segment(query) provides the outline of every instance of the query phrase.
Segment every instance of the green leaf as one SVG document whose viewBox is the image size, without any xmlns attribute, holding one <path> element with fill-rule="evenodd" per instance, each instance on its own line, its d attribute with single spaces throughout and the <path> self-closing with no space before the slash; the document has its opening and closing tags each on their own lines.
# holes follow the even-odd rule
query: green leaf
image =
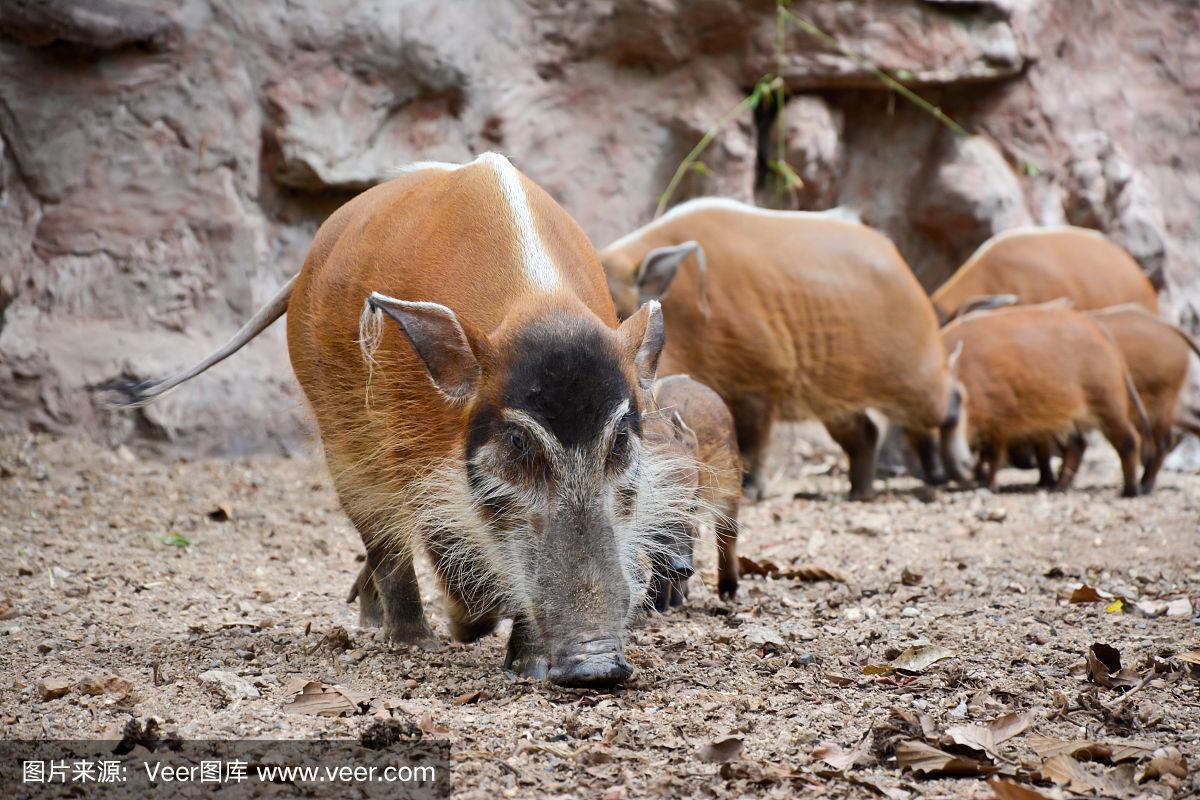
<svg viewBox="0 0 1200 800">
<path fill-rule="evenodd" d="M 797 186 L 803 186 L 804 183 L 802 179 L 786 161 L 781 159 L 769 162 L 771 169 L 778 174 L 783 181 L 786 188 L 791 189 Z"/>
<path fill-rule="evenodd" d="M 709 168 L 701 161 L 697 161 L 691 167 L 692 171 L 699 175 L 706 175 L 710 174 Z"/>
<path fill-rule="evenodd" d="M 164 544 L 174 547 L 185 548 L 193 544 L 190 540 L 177 531 L 171 531 L 169 535 L 161 540 Z"/>
<path fill-rule="evenodd" d="M 1023 164 L 1023 171 L 1025 175 L 1032 178 L 1036 177 L 1040 174 L 1040 170 L 1035 163 L 1027 159 Z"/>
<path fill-rule="evenodd" d="M 914 74 L 910 71 L 906 69 L 898 69 L 893 72 L 895 76 L 898 80 L 905 81 L 910 81 L 914 79 Z"/>
</svg>

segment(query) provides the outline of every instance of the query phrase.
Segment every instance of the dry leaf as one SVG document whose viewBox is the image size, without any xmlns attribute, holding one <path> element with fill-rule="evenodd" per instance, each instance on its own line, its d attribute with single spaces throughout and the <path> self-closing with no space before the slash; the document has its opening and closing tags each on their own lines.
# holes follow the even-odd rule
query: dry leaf
<svg viewBox="0 0 1200 800">
<path fill-rule="evenodd" d="M 767 577 L 774 575 L 779 571 L 779 567 L 773 562 L 765 559 L 761 560 L 757 560 L 744 556 L 739 556 L 740 574 L 744 576 L 749 575 L 757 575 Z"/>
<path fill-rule="evenodd" d="M 1087 584 L 1082 584 L 1073 590 L 1069 598 L 1069 603 L 1081 603 L 1110 602 L 1115 599 L 1114 595 L 1110 593 L 1101 591 Z"/>
<path fill-rule="evenodd" d="M 1096 683 L 1109 688 L 1132 686 L 1138 682 L 1137 674 L 1129 670 L 1122 670 L 1121 665 L 1120 653 L 1115 647 L 1102 643 L 1094 643 L 1089 649 L 1086 656 L 1087 662 L 1087 674 Z"/>
<path fill-rule="evenodd" d="M 1111 745 L 1111 753 L 1110 760 L 1116 763 L 1124 761 L 1136 761 L 1151 755 L 1156 747 L 1155 743 L 1144 741 L 1126 741 Z"/>
<path fill-rule="evenodd" d="M 1056 792 L 1054 795 L 1046 794 L 1039 790 L 1032 787 L 1022 785 L 993 776 L 987 781 L 997 800 L 1048 800 L 1060 796 Z"/>
<path fill-rule="evenodd" d="M 1196 650 L 1175 655 L 1174 658 L 1177 660 L 1196 665 L 1200 665 L 1200 650 Z"/>
<path fill-rule="evenodd" d="M 955 725 L 946 729 L 946 734 L 956 744 L 985 752 L 994 758 L 999 758 L 997 750 L 998 745 L 1025 731 L 1035 719 L 1035 712 L 1027 711 L 1020 714 L 1008 714 L 986 723 Z"/>
<path fill-rule="evenodd" d="M 858 744 L 851 748 L 844 748 L 838 743 L 825 743 L 817 747 L 813 752 L 814 757 L 824 762 L 834 769 L 842 772 L 858 764 L 868 763 L 870 758 L 868 741 L 869 736 L 863 738 Z"/>
<path fill-rule="evenodd" d="M 458 706 L 472 704 L 480 700 L 482 696 L 482 691 L 477 690 L 461 694 L 453 698 L 452 703 L 453 705 Z"/>
<path fill-rule="evenodd" d="M 945 648 L 935 645 L 929 645 L 921 647 L 908 648 L 892 661 L 891 665 L 894 669 L 917 673 L 923 672 L 938 661 L 951 658 L 953 654 Z"/>
<path fill-rule="evenodd" d="M 335 717 L 345 715 L 352 715 L 360 713 L 358 700 L 347 690 L 327 685 L 317 681 L 308 681 L 284 708 L 285 712 Z"/>
<path fill-rule="evenodd" d="M 900 577 L 901 583 L 906 586 L 916 586 L 920 584 L 924 575 L 910 571 L 908 567 L 904 567 Z"/>
<path fill-rule="evenodd" d="M 805 563 L 794 566 L 786 570 L 778 571 L 774 577 L 787 578 L 808 581 L 823 581 L 846 582 L 848 576 L 837 570 L 817 565 Z"/>
<path fill-rule="evenodd" d="M 826 581 L 845 582 L 847 578 L 844 573 L 834 569 L 812 564 L 799 564 L 785 570 L 780 568 L 775 562 L 768 560 L 756 560 L 740 555 L 739 560 L 742 575 L 757 575 L 765 577 L 780 579 L 788 578 L 809 581 Z"/>
<path fill-rule="evenodd" d="M 1064 786 L 1071 792 L 1088 794 L 1097 793 L 1122 797 L 1134 792 L 1133 769 L 1132 765 L 1125 765 L 1100 773 L 1091 771 L 1078 761 L 1066 755 L 1058 755 L 1044 762 L 1041 768 L 1042 778 Z"/>
<path fill-rule="evenodd" d="M 1181 779 L 1188 778 L 1188 773 L 1186 761 L 1182 753 L 1176 747 L 1168 747 L 1155 750 L 1152 758 L 1138 777 L 1136 782 L 1140 783 L 1160 778 L 1166 775 L 1172 775 Z"/>
<path fill-rule="evenodd" d="M 976 776 L 995 772 L 997 768 L 993 765 L 980 759 L 948 753 L 925 743 L 914 740 L 908 740 L 895 745 L 895 755 L 901 769 L 908 769 L 925 774 L 934 774 Z"/>
<path fill-rule="evenodd" d="M 1026 743 L 1044 760 L 1063 755 L 1090 760 L 1111 760 L 1112 753 L 1111 748 L 1106 745 L 1085 740 L 1062 740 L 1035 733 L 1026 738 Z"/>
<path fill-rule="evenodd" d="M 207 517 L 211 520 L 217 522 L 227 522 L 232 520 L 233 516 L 233 512 L 231 506 L 227 504 L 219 504 L 207 513 Z"/>
<path fill-rule="evenodd" d="M 730 736 L 716 740 L 701 747 L 697 752 L 697 757 L 702 761 L 709 763 L 724 763 L 735 759 L 740 753 L 744 743 L 742 737 Z"/>
</svg>

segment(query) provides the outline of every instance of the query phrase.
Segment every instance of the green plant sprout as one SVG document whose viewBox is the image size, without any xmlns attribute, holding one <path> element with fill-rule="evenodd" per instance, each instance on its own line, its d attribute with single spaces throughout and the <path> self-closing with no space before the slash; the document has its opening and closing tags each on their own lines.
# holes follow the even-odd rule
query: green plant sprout
<svg viewBox="0 0 1200 800">
<path fill-rule="evenodd" d="M 776 202 L 781 202 L 783 191 L 792 191 L 803 186 L 803 181 L 786 159 L 786 127 L 781 116 L 786 102 L 783 68 L 787 24 L 791 23 L 806 33 L 837 49 L 840 53 L 868 71 L 881 83 L 922 109 L 959 136 L 969 137 L 970 133 L 937 106 L 925 99 L 902 83 L 914 79 L 913 73 L 906 69 L 898 69 L 891 75 L 863 56 L 845 47 L 835 38 L 807 19 L 788 10 L 789 0 L 776 0 L 776 73 L 763 76 L 746 96 L 712 125 L 678 165 L 666 188 L 659 196 L 654 218 L 660 216 L 667 208 L 680 183 L 689 171 L 705 176 L 709 171 L 699 159 L 723 127 L 732 119 L 749 110 L 756 110 L 765 98 L 775 103 L 777 132 L 776 157 L 766 164 L 776 178 Z"/>
</svg>

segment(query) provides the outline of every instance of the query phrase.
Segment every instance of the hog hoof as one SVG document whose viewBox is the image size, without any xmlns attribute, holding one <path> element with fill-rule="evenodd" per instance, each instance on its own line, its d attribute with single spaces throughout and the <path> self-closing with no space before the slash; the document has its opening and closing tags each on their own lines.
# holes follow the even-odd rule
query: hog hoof
<svg viewBox="0 0 1200 800">
<path fill-rule="evenodd" d="M 441 648 L 442 644 L 430 628 L 425 620 L 421 620 L 420 624 L 410 624 L 402 625 L 386 624 L 384 630 L 384 634 L 387 640 L 394 644 L 419 648 L 426 651 L 433 651 Z"/>
<path fill-rule="evenodd" d="M 1138 486 L 1134 485 L 1135 486 L 1127 486 L 1123 488 L 1120 497 L 1123 498 L 1135 498 L 1139 496 Z"/>
<path fill-rule="evenodd" d="M 735 598 L 738 588 L 738 579 L 720 579 L 718 583 L 718 594 L 721 600 L 731 600 Z"/>
<path fill-rule="evenodd" d="M 532 654 L 525 656 L 507 660 L 505 667 L 519 676 L 538 681 L 545 680 L 549 672 L 549 659 L 543 655 L 537 654 Z"/>
</svg>

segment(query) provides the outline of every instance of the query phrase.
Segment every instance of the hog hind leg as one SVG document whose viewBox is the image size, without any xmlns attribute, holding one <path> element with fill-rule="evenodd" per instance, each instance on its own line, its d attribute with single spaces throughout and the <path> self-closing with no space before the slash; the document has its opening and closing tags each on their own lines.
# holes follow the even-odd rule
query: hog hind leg
<svg viewBox="0 0 1200 800">
<path fill-rule="evenodd" d="M 876 470 L 877 447 L 879 442 L 880 430 L 865 412 L 859 412 L 849 416 L 825 422 L 825 426 L 832 437 L 846 453 L 850 464 L 851 491 L 849 496 L 850 500 L 863 501 L 871 499 L 874 495 L 874 481 Z"/>
</svg>

